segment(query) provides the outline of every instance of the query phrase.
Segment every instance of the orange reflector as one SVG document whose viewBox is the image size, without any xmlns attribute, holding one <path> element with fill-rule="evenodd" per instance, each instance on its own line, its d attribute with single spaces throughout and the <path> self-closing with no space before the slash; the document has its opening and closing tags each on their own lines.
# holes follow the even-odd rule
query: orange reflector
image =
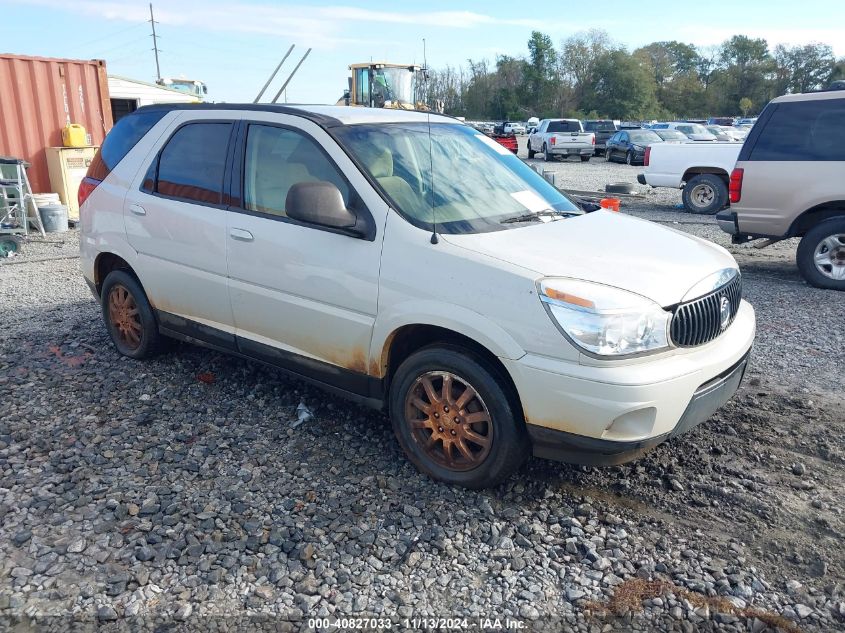
<svg viewBox="0 0 845 633">
<path fill-rule="evenodd" d="M 548 287 L 543 290 L 549 298 L 559 301 L 582 307 L 591 309 L 595 308 L 594 302 L 571 294 L 558 291 Z"/>
</svg>

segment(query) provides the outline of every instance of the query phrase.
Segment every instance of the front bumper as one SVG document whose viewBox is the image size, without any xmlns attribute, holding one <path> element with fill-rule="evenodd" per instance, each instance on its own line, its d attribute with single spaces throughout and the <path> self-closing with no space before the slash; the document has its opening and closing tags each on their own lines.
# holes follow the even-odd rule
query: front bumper
<svg viewBox="0 0 845 633">
<path fill-rule="evenodd" d="M 594 361 L 585 358 L 578 364 L 529 353 L 518 360 L 502 359 L 514 381 L 522 402 L 524 416 L 538 456 L 584 463 L 621 463 L 666 440 L 671 435 L 683 432 L 706 419 L 731 396 L 739 385 L 755 333 L 755 316 L 752 306 L 743 300 L 733 324 L 718 338 L 706 345 L 615 363 Z"/>
<path fill-rule="evenodd" d="M 532 442 L 534 455 L 541 458 L 588 465 L 614 465 L 631 461 L 669 438 L 681 435 L 707 420 L 733 396 L 741 383 L 747 368 L 750 351 L 738 363 L 719 376 L 699 387 L 695 392 L 675 428 L 669 433 L 641 440 L 625 441 L 616 441 L 592 438 L 528 424 L 528 432 Z"/>
</svg>

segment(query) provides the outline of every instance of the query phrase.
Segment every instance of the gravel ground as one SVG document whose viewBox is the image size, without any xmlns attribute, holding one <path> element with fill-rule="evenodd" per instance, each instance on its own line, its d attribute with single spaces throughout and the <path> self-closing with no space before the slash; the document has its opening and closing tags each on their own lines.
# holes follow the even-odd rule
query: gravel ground
<svg viewBox="0 0 845 633">
<path fill-rule="evenodd" d="M 127 360 L 114 351 L 78 269 L 76 232 L 31 241 L 22 256 L 0 262 L 0 303 L 4 328 L 0 345 L 0 630 L 66 630 L 76 628 L 187 630 L 310 630 L 309 617 L 373 616 L 389 619 L 394 630 L 445 630 L 447 623 L 411 620 L 426 617 L 457 617 L 456 628 L 482 630 L 485 618 L 509 619 L 535 631 L 574 630 L 769 631 L 830 631 L 845 628 L 842 477 L 845 460 L 841 393 L 842 342 L 841 296 L 807 287 L 794 269 L 794 243 L 759 251 L 729 246 L 711 219 L 673 211 L 678 192 L 665 191 L 622 210 L 728 245 L 743 267 L 746 295 L 758 310 L 759 332 L 749 375 L 737 396 L 707 423 L 629 465 L 600 469 L 531 460 L 519 475 L 493 491 L 471 492 L 430 482 L 403 459 L 384 417 L 332 397 L 271 369 L 184 344 L 146 364 Z M 638 169 L 595 162 L 554 164 L 570 188 L 597 188 L 606 182 L 635 178 Z M 315 418 L 293 428 L 300 402 L 312 409 Z"/>
</svg>

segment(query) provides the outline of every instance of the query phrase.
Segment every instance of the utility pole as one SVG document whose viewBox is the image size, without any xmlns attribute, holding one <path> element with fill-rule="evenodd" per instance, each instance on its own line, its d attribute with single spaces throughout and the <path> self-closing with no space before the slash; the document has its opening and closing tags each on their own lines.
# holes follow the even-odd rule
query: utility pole
<svg viewBox="0 0 845 633">
<path fill-rule="evenodd" d="M 154 47 L 153 49 L 155 57 L 157 78 L 157 82 L 160 82 L 161 78 L 158 53 L 160 52 L 157 46 L 157 37 L 155 29 L 156 20 L 155 22 L 153 12 L 153 7 L 152 3 L 149 4 L 150 12 L 150 21 L 152 28 L 152 35 Z"/>
</svg>

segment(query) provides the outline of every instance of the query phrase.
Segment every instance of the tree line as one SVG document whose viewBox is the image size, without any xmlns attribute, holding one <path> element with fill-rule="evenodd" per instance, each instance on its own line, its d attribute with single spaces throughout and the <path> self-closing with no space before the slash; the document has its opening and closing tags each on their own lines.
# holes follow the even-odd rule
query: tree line
<svg viewBox="0 0 845 633">
<path fill-rule="evenodd" d="M 427 104 L 440 103 L 448 114 L 483 120 L 524 120 L 531 116 L 544 117 L 605 118 L 633 120 L 692 118 L 757 114 L 771 98 L 790 92 L 804 92 L 820 88 L 837 79 L 845 79 L 845 57 L 837 60 L 830 45 L 815 42 L 804 45 L 770 47 L 765 39 L 736 35 L 717 46 L 701 47 L 677 41 L 658 41 L 631 51 L 611 39 L 606 31 L 592 30 L 564 39 L 556 50 L 550 36 L 534 30 L 529 37 L 526 57 L 498 56 L 493 62 L 468 60 L 467 67 L 448 67 L 431 71 L 423 89 Z"/>
</svg>

